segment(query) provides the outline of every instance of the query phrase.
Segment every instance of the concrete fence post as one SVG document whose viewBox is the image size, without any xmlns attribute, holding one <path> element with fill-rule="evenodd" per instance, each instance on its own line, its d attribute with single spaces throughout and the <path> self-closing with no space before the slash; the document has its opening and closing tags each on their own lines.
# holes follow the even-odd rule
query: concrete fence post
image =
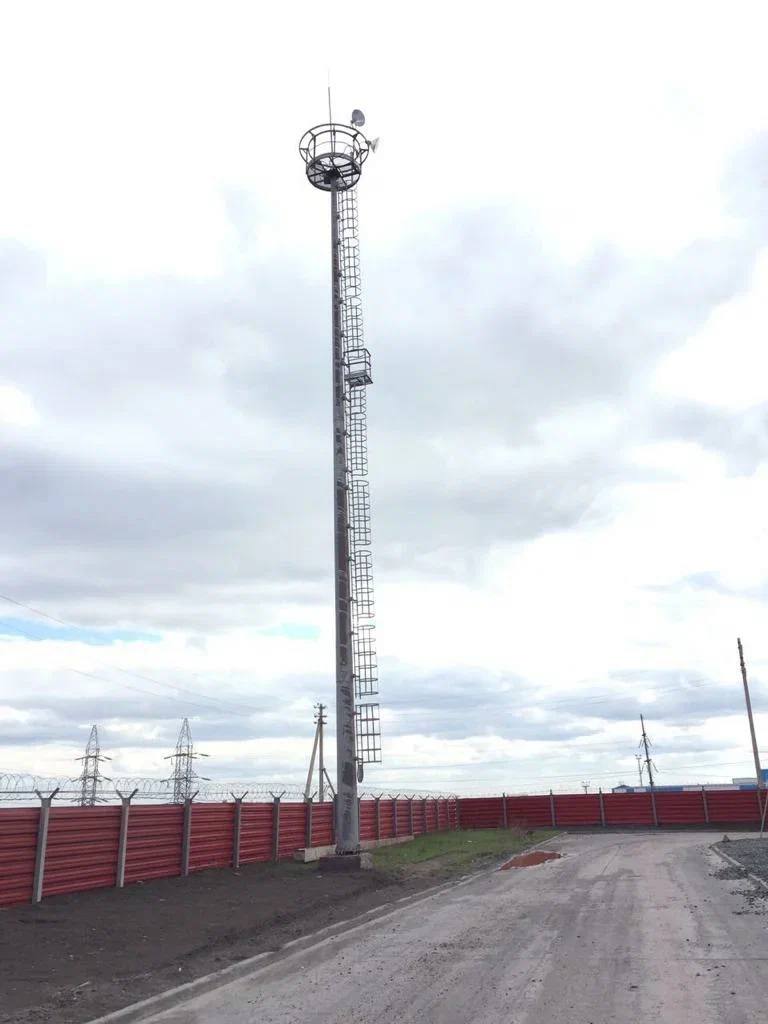
<svg viewBox="0 0 768 1024">
<path fill-rule="evenodd" d="M 280 805 L 282 793 L 279 795 L 271 794 L 273 798 L 273 831 L 272 854 L 272 859 L 274 863 L 279 863 L 280 831 Z"/>
<path fill-rule="evenodd" d="M 380 809 L 381 797 L 380 795 L 375 798 L 375 814 L 376 836 L 377 840 L 381 839 L 381 818 Z"/>
<path fill-rule="evenodd" d="M 409 797 L 409 831 L 411 836 L 415 835 L 414 834 L 414 827 L 413 804 L 413 797 Z"/>
<path fill-rule="evenodd" d="M 598 791 L 601 822 L 602 827 L 605 828 L 606 824 L 604 801 L 602 789 L 600 788 Z"/>
<path fill-rule="evenodd" d="M 305 846 L 308 850 L 312 845 L 313 813 L 313 798 L 310 796 L 305 799 Z"/>
<path fill-rule="evenodd" d="M 127 857 L 127 843 L 130 809 L 132 799 L 139 790 L 135 787 L 132 792 L 127 796 L 116 790 L 117 794 L 121 801 L 121 815 L 117 857 L 116 878 L 115 887 L 120 888 L 124 887 L 126 861 Z"/>
<path fill-rule="evenodd" d="M 189 875 L 190 852 L 191 845 L 192 815 L 193 801 L 197 794 L 197 791 L 189 797 L 185 798 L 184 805 L 183 827 L 182 838 L 182 851 L 181 876 L 185 877 Z"/>
<path fill-rule="evenodd" d="M 230 794 L 234 801 L 233 824 L 232 859 L 232 866 L 235 871 L 240 868 L 240 856 L 242 821 L 242 804 L 248 790 L 239 797 L 235 797 L 234 792 Z"/>
<path fill-rule="evenodd" d="M 709 824 L 709 818 L 708 803 L 705 789 L 702 784 L 701 792 L 705 824 Z"/>
<path fill-rule="evenodd" d="M 43 889 L 48 831 L 51 806 L 53 800 L 59 791 L 59 786 L 47 796 L 43 796 L 40 791 L 35 790 L 36 794 L 41 801 L 41 805 L 39 814 L 35 864 L 33 881 L 32 904 L 41 902 Z"/>
<path fill-rule="evenodd" d="M 550 802 L 551 820 L 551 824 L 552 828 L 556 828 L 556 817 L 555 800 L 554 795 L 552 790 L 550 790 Z"/>
<path fill-rule="evenodd" d="M 508 829 L 508 813 L 507 806 L 506 793 L 502 793 L 502 822 L 504 830 Z"/>
</svg>

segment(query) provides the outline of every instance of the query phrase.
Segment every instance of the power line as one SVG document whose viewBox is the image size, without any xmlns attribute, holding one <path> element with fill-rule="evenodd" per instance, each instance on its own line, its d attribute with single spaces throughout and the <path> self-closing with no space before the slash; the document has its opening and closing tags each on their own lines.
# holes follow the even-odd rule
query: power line
<svg viewBox="0 0 768 1024">
<path fill-rule="evenodd" d="M 268 710 L 265 706 L 257 707 L 236 702 L 228 702 L 188 688 L 165 682 L 149 676 L 95 659 L 97 663 L 109 671 L 114 671 L 172 690 L 176 693 L 186 693 L 206 700 L 233 713 L 240 714 L 244 710 L 254 713 L 263 713 Z M 137 688 L 124 683 L 111 680 L 67 666 L 62 666 L 67 670 L 106 682 L 113 686 L 119 686 L 156 697 L 167 697 L 168 695 Z M 0 593 L 0 599 L 19 606 L 69 628 L 80 629 L 84 628 L 76 624 L 64 621 L 18 601 Z M 44 641 L 56 639 L 39 633 L 31 632 L 14 622 L 13 629 L 18 634 L 32 640 Z M 201 705 L 181 698 L 177 698 L 184 703 L 210 711 L 216 708 L 206 705 Z"/>
</svg>

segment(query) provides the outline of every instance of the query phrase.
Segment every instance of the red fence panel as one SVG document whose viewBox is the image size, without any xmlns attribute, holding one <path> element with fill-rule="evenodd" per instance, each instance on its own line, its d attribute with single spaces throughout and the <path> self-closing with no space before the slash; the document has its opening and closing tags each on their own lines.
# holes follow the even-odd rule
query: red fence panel
<svg viewBox="0 0 768 1024">
<path fill-rule="evenodd" d="M 498 797 L 491 798 L 465 798 L 460 801 L 460 820 L 462 829 L 480 829 L 497 828 L 503 826 L 503 813 L 502 798 Z"/>
<path fill-rule="evenodd" d="M 133 805 L 130 812 L 128 829 L 125 879 L 126 883 L 149 879 L 179 875 L 181 871 L 181 854 L 184 808 L 180 805 Z"/>
<path fill-rule="evenodd" d="M 607 826 L 624 825 L 654 825 L 651 797 L 649 793 L 610 793 L 603 796 Z"/>
<path fill-rule="evenodd" d="M 424 833 L 426 830 L 426 820 L 425 803 L 420 799 L 414 802 L 414 835 L 418 835 Z"/>
<path fill-rule="evenodd" d="M 376 824 L 375 801 L 370 799 L 364 799 L 360 801 L 360 836 L 363 841 L 376 840 Z"/>
<path fill-rule="evenodd" d="M 658 822 L 660 826 L 669 825 L 702 825 L 706 822 L 701 792 L 689 791 L 683 792 L 656 792 L 655 797 Z"/>
<path fill-rule="evenodd" d="M 393 801 L 387 798 L 382 798 L 380 802 L 380 814 L 381 838 L 391 838 L 394 834 Z"/>
<path fill-rule="evenodd" d="M 116 881 L 116 866 L 121 814 L 121 808 L 116 806 L 64 807 L 53 806 L 50 815 L 43 885 L 43 896 L 86 890 L 114 885 Z"/>
<path fill-rule="evenodd" d="M 39 808 L 2 808 L 0 812 L 0 906 L 31 901 L 32 894 L 39 814 Z"/>
<path fill-rule="evenodd" d="M 241 819 L 241 863 L 265 861 L 271 860 L 273 855 L 273 803 L 243 803 Z"/>
<path fill-rule="evenodd" d="M 555 808 L 555 818 L 557 827 L 578 826 L 592 826 L 601 824 L 600 802 L 597 794 L 583 794 L 557 795 L 553 797 Z"/>
<path fill-rule="evenodd" d="M 279 837 L 279 859 L 291 859 L 296 850 L 304 848 L 305 844 L 306 816 L 306 805 L 302 803 L 281 803 L 280 808 Z"/>
<path fill-rule="evenodd" d="M 313 808 L 312 831 L 312 846 L 329 846 L 333 844 L 333 802 L 324 802 L 321 804 L 315 804 Z"/>
<path fill-rule="evenodd" d="M 711 823 L 734 824 L 757 824 L 761 821 L 758 809 L 757 790 L 745 791 L 736 790 L 726 791 L 707 790 L 706 795 Z"/>
<path fill-rule="evenodd" d="M 206 868 L 230 866 L 232 862 L 235 803 L 192 803 L 190 854 L 189 865 L 191 871 L 201 870 Z"/>
<path fill-rule="evenodd" d="M 551 812 L 549 796 L 516 796 L 507 798 L 507 820 L 510 827 L 516 826 L 530 828 L 552 827 Z M 463 801 L 459 801 L 462 806 L 460 817 L 463 826 Z"/>
<path fill-rule="evenodd" d="M 397 823 L 398 827 L 397 834 L 400 836 L 411 835 L 410 824 L 410 809 L 409 800 L 397 800 Z"/>
</svg>

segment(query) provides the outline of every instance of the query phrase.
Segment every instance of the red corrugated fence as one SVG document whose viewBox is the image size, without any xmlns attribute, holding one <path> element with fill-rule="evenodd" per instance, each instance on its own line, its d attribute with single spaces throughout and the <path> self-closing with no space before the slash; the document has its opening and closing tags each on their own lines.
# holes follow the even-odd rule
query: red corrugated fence
<svg viewBox="0 0 768 1024">
<path fill-rule="evenodd" d="M 118 849 L 122 811 L 121 806 L 71 807 L 51 806 L 44 865 L 42 896 L 47 896 L 116 885 Z M 279 815 L 274 803 L 241 803 L 240 864 L 288 858 L 307 845 L 308 814 L 311 814 L 312 846 L 325 846 L 333 844 L 333 803 L 313 804 L 279 802 Z M 124 883 L 181 875 L 183 871 L 184 806 L 178 805 L 152 805 L 132 804 L 129 808 Z M 0 808 L 0 906 L 32 900 L 40 809 Z M 190 872 L 213 867 L 228 867 L 233 863 L 236 803 L 193 803 L 190 807 L 188 868 Z M 397 806 L 397 835 L 410 835 L 411 801 L 386 799 L 360 801 L 361 839 L 393 838 Z M 430 832 L 456 822 L 455 800 L 429 801 L 428 819 Z M 422 800 L 413 800 L 414 829 L 417 815 L 423 815 Z M 275 851 L 275 821 L 280 843 Z"/>
<path fill-rule="evenodd" d="M 451 799 L 365 799 L 360 804 L 361 839 L 370 840 L 452 828 L 470 829 L 572 827 L 759 825 L 760 807 L 756 790 L 704 790 L 648 793 L 603 793 Z M 121 806 L 53 807 L 50 812 L 42 891 L 43 896 L 116 885 Z M 278 850 L 275 846 L 275 825 L 278 813 L 274 803 L 241 803 L 240 863 L 289 858 L 306 844 L 310 813 L 312 846 L 325 846 L 333 843 L 333 804 L 279 803 Z M 129 808 L 124 883 L 178 875 L 184 870 L 183 846 L 185 807 L 178 805 L 135 805 Z M 40 810 L 0 808 L 0 906 L 32 900 Z M 233 864 L 236 804 L 200 804 L 190 805 L 188 871 Z"/>
</svg>

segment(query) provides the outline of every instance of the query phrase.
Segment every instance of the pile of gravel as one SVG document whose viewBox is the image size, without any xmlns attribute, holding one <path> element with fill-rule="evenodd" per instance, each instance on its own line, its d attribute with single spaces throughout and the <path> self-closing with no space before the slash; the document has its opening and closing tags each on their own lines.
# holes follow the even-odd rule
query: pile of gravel
<svg viewBox="0 0 768 1024">
<path fill-rule="evenodd" d="M 744 867 L 747 871 L 768 882 L 768 836 L 764 838 L 750 838 L 728 841 L 718 844 L 721 849 Z"/>
</svg>

